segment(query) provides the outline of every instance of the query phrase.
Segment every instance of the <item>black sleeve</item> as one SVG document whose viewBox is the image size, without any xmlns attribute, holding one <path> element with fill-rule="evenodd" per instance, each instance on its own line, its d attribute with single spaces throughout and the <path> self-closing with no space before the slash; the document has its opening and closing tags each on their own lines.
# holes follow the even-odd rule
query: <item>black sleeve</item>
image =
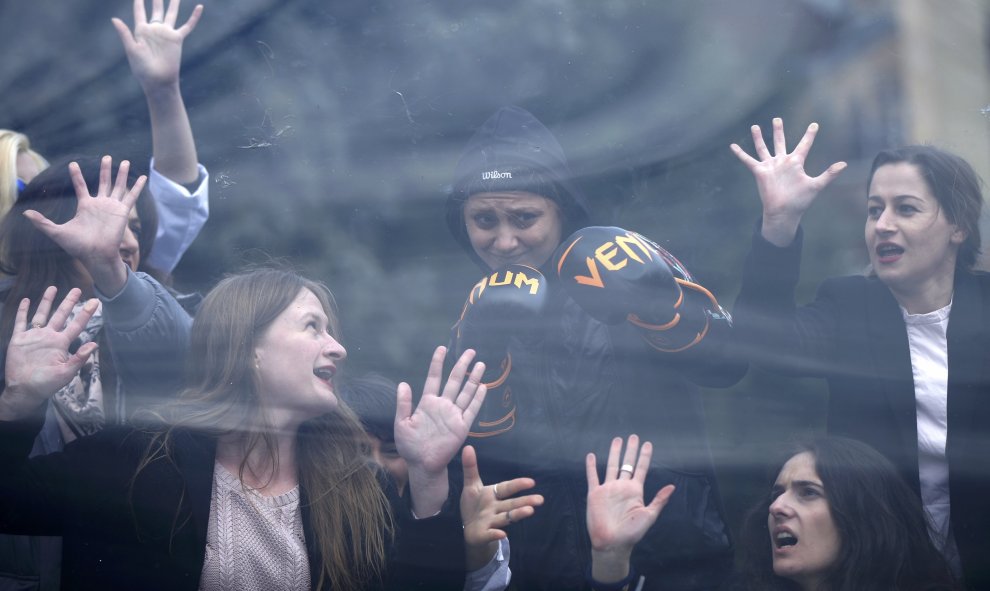
<svg viewBox="0 0 990 591">
<path fill-rule="evenodd" d="M 748 360 L 738 352 L 732 318 L 715 299 L 714 295 L 698 283 L 686 282 L 682 284 L 682 302 L 678 308 L 678 326 L 668 332 L 681 331 L 673 338 L 664 331 L 647 330 L 640 328 L 639 333 L 648 346 L 659 352 L 663 361 L 674 366 L 692 382 L 700 386 L 720 388 L 734 386 L 748 371 Z"/>
<path fill-rule="evenodd" d="M 744 377 L 748 370 L 748 360 L 738 351 L 737 336 L 732 319 L 727 313 L 701 311 L 700 313 L 708 314 L 708 327 L 703 339 L 697 345 L 678 354 L 677 362 L 685 376 L 698 385 L 706 387 L 723 388 L 732 386 Z"/>
<path fill-rule="evenodd" d="M 444 590 L 461 591 L 464 587 L 466 557 L 462 523 L 459 511 L 459 490 L 451 485 L 448 498 L 438 515 L 416 519 L 412 514 L 409 496 L 399 497 L 394 486 L 387 486 L 386 491 L 391 504 L 395 523 L 395 537 L 390 552 L 386 588 L 392 590 Z"/>
<path fill-rule="evenodd" d="M 127 486 L 134 474 L 134 463 L 124 459 L 122 452 L 129 429 L 113 428 L 69 444 L 64 451 L 28 458 L 34 440 L 41 428 L 44 418 L 42 405 L 37 413 L 18 421 L 0 421 L 0 499 L 0 532 L 25 535 L 62 535 L 69 530 L 92 527 L 102 530 L 116 526 L 121 519 L 127 519 L 128 512 L 125 508 Z"/>
<path fill-rule="evenodd" d="M 836 281 L 830 280 L 822 283 L 813 303 L 800 307 L 795 304 L 795 290 L 799 276 L 802 235 L 800 229 L 792 245 L 785 248 L 776 247 L 761 237 L 758 228 L 754 234 L 752 248 L 744 264 L 742 286 L 733 311 L 739 349 L 751 363 L 776 372 L 799 376 L 818 377 L 826 375 L 836 342 Z"/>
</svg>

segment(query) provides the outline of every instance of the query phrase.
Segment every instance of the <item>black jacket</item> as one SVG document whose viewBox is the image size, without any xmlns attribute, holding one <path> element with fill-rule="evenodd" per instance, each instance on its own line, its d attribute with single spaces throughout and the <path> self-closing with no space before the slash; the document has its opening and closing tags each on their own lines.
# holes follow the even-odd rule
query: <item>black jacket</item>
<svg viewBox="0 0 990 591">
<path fill-rule="evenodd" d="M 637 569 L 648 577 L 645 589 L 710 589 L 716 587 L 731 566 L 731 547 L 712 468 L 698 384 L 730 386 L 745 374 L 745 364 L 728 363 L 718 355 L 660 354 L 649 346 L 629 323 L 610 327 L 592 318 L 561 288 L 551 269 L 542 269 L 548 280 L 548 305 L 538 319 L 527 321 L 509 343 L 511 370 L 503 384 L 489 390 L 482 416 L 494 422 L 485 437 L 473 438 L 483 480 L 489 483 L 522 476 L 534 477 L 546 503 L 533 516 L 508 527 L 514 584 L 520 589 L 580 589 L 586 586 L 586 568 L 590 563 L 590 545 L 585 522 L 587 486 L 583 464 L 586 453 L 594 451 L 603 466 L 612 437 L 634 433 L 654 443 L 654 458 L 645 493 L 649 499 L 664 484 L 673 483 L 679 487 L 658 522 L 638 547 L 633 559 Z M 552 199 L 560 207 L 565 235 L 588 224 L 587 206 L 572 181 L 562 149 L 547 129 L 529 113 L 513 106 L 500 110 L 483 125 L 468 144 L 455 173 L 454 190 L 447 203 L 447 222 L 452 232 L 471 257 L 489 272 L 470 246 L 463 217 L 463 204 L 471 194 L 488 191 L 526 191 Z M 726 337 L 723 325 L 706 337 L 712 345 Z M 512 319 L 499 318 L 503 326 Z"/>
<path fill-rule="evenodd" d="M 111 428 L 69 444 L 64 451 L 28 459 L 28 453 L 41 422 L 38 417 L 22 421 L 0 423 L 0 526 L 0 531 L 19 534 L 63 535 L 62 589 L 130 589 L 197 590 L 205 557 L 216 449 L 215 439 L 190 431 L 176 431 L 171 459 L 158 458 L 134 476 L 150 440 L 151 432 L 132 428 Z M 397 531 L 389 558 L 385 589 L 462 589 L 464 580 L 464 546 L 460 519 L 449 500 L 440 516 L 416 521 L 402 500 L 391 494 Z M 300 504 L 307 543 L 313 539 L 306 491 L 301 491 Z M 318 583 L 321 562 L 314 546 L 308 544 L 312 585 Z"/>
<path fill-rule="evenodd" d="M 799 308 L 793 302 L 800 258 L 800 234 L 791 247 L 780 249 L 765 241 L 757 232 L 744 269 L 743 285 L 735 306 L 736 328 L 741 339 L 751 343 L 752 361 L 769 369 L 794 375 L 826 377 L 829 387 L 828 432 L 859 439 L 886 455 L 920 497 L 916 402 L 907 332 L 900 308 L 888 288 L 876 277 L 854 276 L 829 279 L 823 282 L 813 303 Z M 948 331 L 948 425 L 946 450 L 950 479 L 951 525 L 960 554 L 966 582 L 970 589 L 990 589 L 990 440 L 990 274 L 957 272 Z"/>
</svg>

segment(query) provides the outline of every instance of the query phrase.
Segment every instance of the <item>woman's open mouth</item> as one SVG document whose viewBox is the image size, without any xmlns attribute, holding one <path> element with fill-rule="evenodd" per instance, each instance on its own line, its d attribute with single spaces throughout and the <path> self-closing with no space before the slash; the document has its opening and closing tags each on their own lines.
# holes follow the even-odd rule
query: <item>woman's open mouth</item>
<svg viewBox="0 0 990 591">
<path fill-rule="evenodd" d="M 875 251 L 877 255 L 877 261 L 882 264 L 887 264 L 895 262 L 901 257 L 904 252 L 904 248 L 892 243 L 882 243 L 876 247 Z"/>
<path fill-rule="evenodd" d="M 785 530 L 783 531 L 778 531 L 773 539 L 774 546 L 778 549 L 796 545 L 798 542 L 798 538 L 791 532 Z"/>
</svg>

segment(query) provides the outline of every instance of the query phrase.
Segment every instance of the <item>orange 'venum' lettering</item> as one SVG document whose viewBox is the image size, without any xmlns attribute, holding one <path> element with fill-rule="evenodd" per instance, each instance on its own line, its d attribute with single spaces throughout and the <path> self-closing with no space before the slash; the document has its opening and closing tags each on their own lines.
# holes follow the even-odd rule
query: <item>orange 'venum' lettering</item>
<svg viewBox="0 0 990 591">
<path fill-rule="evenodd" d="M 486 277 L 475 284 L 470 293 L 469 301 L 474 304 L 478 298 L 480 298 L 488 283 L 488 278 Z"/>
<path fill-rule="evenodd" d="M 590 276 L 582 276 L 578 275 L 574 277 L 579 284 L 591 286 L 591 287 L 604 288 L 604 285 L 601 279 L 597 266 L 591 257 L 586 257 L 586 263 L 589 270 Z"/>
<path fill-rule="evenodd" d="M 505 277 L 503 281 L 499 281 L 497 272 L 492 274 L 489 278 L 489 285 L 494 287 L 499 286 L 510 285 L 512 281 L 513 275 L 512 271 L 505 271 Z"/>
<path fill-rule="evenodd" d="M 612 262 L 612 261 L 618 253 L 613 242 L 609 241 L 598 247 L 595 252 L 595 258 L 603 264 L 605 268 L 611 271 L 616 271 L 621 269 L 626 266 L 628 259 L 623 259 L 617 263 Z"/>
<path fill-rule="evenodd" d="M 630 246 L 634 245 L 639 248 L 648 259 L 653 260 L 652 254 L 648 248 L 637 235 L 629 234 L 622 236 L 617 236 L 615 239 L 616 244 L 631 258 L 642 264 L 645 263 Z"/>
<path fill-rule="evenodd" d="M 600 288 L 604 287 L 596 261 L 600 262 L 608 271 L 619 271 L 627 265 L 630 258 L 643 265 L 644 261 L 634 248 L 638 249 L 652 261 L 653 254 L 646 244 L 637 236 L 633 234 L 615 236 L 615 242 L 607 241 L 596 249 L 594 259 L 587 256 L 586 261 L 590 276 L 575 276 L 575 280 L 581 284 Z M 619 253 L 619 248 L 629 257 L 615 260 Z"/>
<path fill-rule="evenodd" d="M 614 242 L 607 242 L 599 247 L 595 252 L 597 260 L 601 262 L 609 271 L 617 271 L 625 267 L 628 262 L 627 258 L 615 261 L 620 249 L 630 258 L 641 264 L 645 264 L 643 260 L 639 255 L 632 247 L 634 245 L 645 254 L 648 258 L 652 260 L 652 256 L 649 250 L 638 237 L 631 234 L 615 236 Z"/>
<path fill-rule="evenodd" d="M 538 293 L 540 286 L 540 282 L 538 278 L 531 278 L 522 272 L 505 271 L 505 277 L 500 282 L 498 273 L 494 273 L 490 276 L 484 278 L 474 285 L 470 293 L 469 298 L 470 303 L 474 304 L 481 296 L 486 288 L 490 286 L 502 286 L 513 285 L 518 288 L 523 288 L 528 287 L 530 294 L 534 295 Z"/>
<path fill-rule="evenodd" d="M 534 296 L 539 290 L 540 284 L 538 278 L 530 278 L 522 272 L 516 272 L 514 284 L 517 288 L 522 288 L 524 284 L 529 286 L 529 293 Z"/>
</svg>

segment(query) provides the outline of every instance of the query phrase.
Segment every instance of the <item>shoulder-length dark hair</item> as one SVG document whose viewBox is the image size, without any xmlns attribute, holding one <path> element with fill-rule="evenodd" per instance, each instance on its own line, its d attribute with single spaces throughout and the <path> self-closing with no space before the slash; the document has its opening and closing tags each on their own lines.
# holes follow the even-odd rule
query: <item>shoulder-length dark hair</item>
<svg viewBox="0 0 990 591">
<path fill-rule="evenodd" d="M 32 304 L 27 317 L 33 314 L 45 289 L 52 285 L 56 286 L 61 297 L 74 287 L 84 284 L 77 261 L 32 224 L 23 214 L 28 210 L 35 210 L 57 224 L 65 224 L 76 214 L 77 199 L 68 168 L 69 162 L 77 162 L 91 191 L 95 191 L 99 184 L 100 157 L 76 157 L 61 159 L 40 173 L 29 183 L 0 223 L 0 272 L 11 277 L 10 287 L 5 297 L 6 304 L 0 317 L 0 348 L 5 352 L 12 332 L 17 303 L 24 298 L 30 298 Z M 150 194 L 145 189 L 139 196 L 136 206 L 142 229 L 138 238 L 141 263 L 140 270 L 152 271 L 145 265 L 153 246 L 158 224 L 157 209 Z M 128 185 L 132 185 L 138 176 L 132 168 Z"/>
<path fill-rule="evenodd" d="M 246 452 L 238 473 L 242 481 L 251 450 L 260 450 L 276 473 L 279 461 L 275 428 L 272 424 L 254 359 L 255 346 L 271 323 L 292 303 L 302 290 L 310 290 L 319 300 L 329 319 L 329 330 L 339 339 L 339 327 L 332 295 L 325 285 L 284 269 L 262 268 L 227 277 L 208 293 L 198 312 L 191 330 L 186 389 L 159 413 L 169 427 L 153 440 L 137 472 L 159 458 L 169 457 L 174 428 L 190 429 L 215 437 L 234 436 Z M 296 435 L 296 453 L 299 482 L 309 504 L 314 547 L 323 567 L 315 588 L 351 589 L 362 588 L 382 574 L 392 525 L 388 501 L 373 469 L 367 464 L 361 446 L 365 436 L 358 419 L 346 405 L 340 404 L 335 411 L 304 423 Z"/>
<path fill-rule="evenodd" d="M 786 459 L 805 452 L 813 455 L 816 471 L 822 482 L 831 514 L 840 538 L 839 556 L 825 580 L 829 590 L 947 590 L 958 589 L 945 560 L 933 543 L 931 526 L 920 499 L 903 480 L 889 461 L 870 446 L 855 440 L 839 437 L 822 437 L 798 443 Z M 741 537 L 740 570 L 747 589 L 798 589 L 797 584 L 773 574 L 771 542 L 768 521 L 772 482 L 767 495 L 748 514 Z M 774 480 L 786 461 L 781 462 L 774 474 Z"/>
<path fill-rule="evenodd" d="M 884 165 L 905 162 L 916 166 L 945 213 L 948 221 L 966 232 L 966 238 L 959 248 L 956 264 L 959 269 L 969 270 L 973 268 L 981 249 L 981 239 L 979 223 L 983 201 L 980 179 L 970 164 L 961 157 L 930 145 L 908 145 L 900 148 L 882 151 L 874 158 L 867 184 L 867 192 L 877 168 Z"/>
</svg>

